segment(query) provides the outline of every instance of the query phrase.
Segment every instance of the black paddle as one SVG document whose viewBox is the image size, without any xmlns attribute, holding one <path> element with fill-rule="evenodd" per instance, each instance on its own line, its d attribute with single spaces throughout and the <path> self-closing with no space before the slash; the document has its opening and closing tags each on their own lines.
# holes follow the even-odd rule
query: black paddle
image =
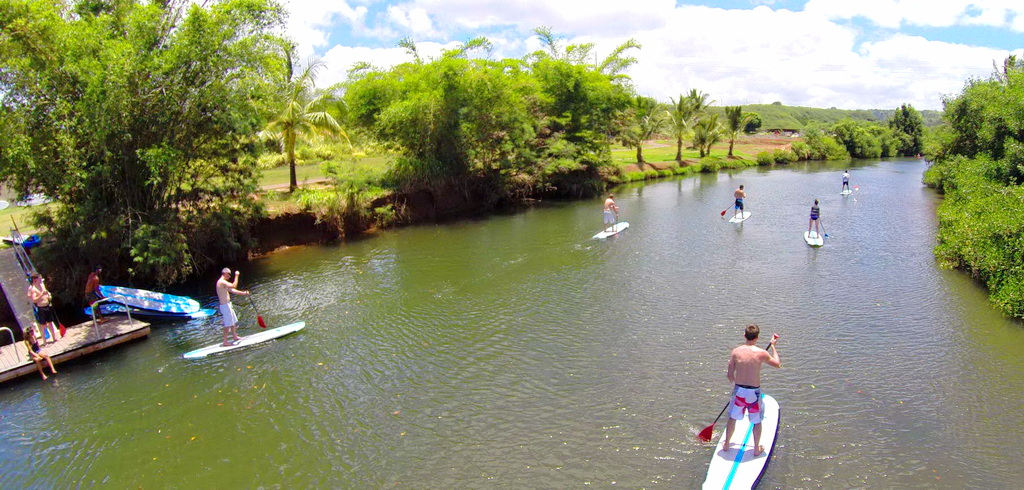
<svg viewBox="0 0 1024 490">
<path fill-rule="evenodd" d="M 731 398 L 726 404 L 718 415 L 713 423 L 701 431 L 698 435 L 698 439 L 704 442 L 710 442 L 712 438 L 713 429 L 715 425 L 721 417 L 729 407 L 732 402 Z M 777 338 L 777 335 L 773 334 L 773 339 Z M 769 342 L 769 346 L 766 346 L 766 350 L 771 345 Z"/>
</svg>

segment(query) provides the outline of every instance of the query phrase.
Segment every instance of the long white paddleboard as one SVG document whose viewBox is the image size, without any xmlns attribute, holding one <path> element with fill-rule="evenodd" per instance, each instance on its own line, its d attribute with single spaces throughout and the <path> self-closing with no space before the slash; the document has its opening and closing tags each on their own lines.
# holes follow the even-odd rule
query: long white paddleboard
<svg viewBox="0 0 1024 490">
<path fill-rule="evenodd" d="M 762 394 L 764 414 L 759 444 L 766 450 L 758 456 L 754 457 L 753 426 L 747 419 L 737 421 L 730 450 L 724 451 L 722 447 L 725 436 L 725 430 L 717 445 L 702 488 L 706 490 L 713 489 L 752 489 L 757 486 L 767 468 L 777 437 L 780 413 L 779 405 L 773 397 Z"/>
<path fill-rule="evenodd" d="M 219 343 L 214 345 L 185 353 L 182 358 L 189 359 L 193 359 L 202 358 L 212 354 L 220 353 L 260 343 L 290 334 L 298 331 L 304 328 L 306 322 L 297 322 L 291 324 L 276 328 L 263 331 L 243 337 L 240 341 L 229 346 L 224 346 Z M 218 327 L 218 334 L 220 330 Z"/>
<path fill-rule="evenodd" d="M 744 221 L 751 216 L 751 212 L 744 212 L 735 215 L 728 221 L 731 223 L 739 223 Z"/>
<path fill-rule="evenodd" d="M 848 189 L 844 190 L 843 190 L 840 194 L 844 196 L 851 194 L 852 194 L 852 191 Z"/>
<path fill-rule="evenodd" d="M 608 238 L 617 234 L 629 227 L 629 222 L 617 222 L 614 226 L 604 229 L 600 233 L 595 234 L 593 238 L 598 239 Z"/>
<path fill-rule="evenodd" d="M 822 236 L 815 232 L 811 231 L 807 232 L 804 232 L 804 237 L 807 244 L 813 247 L 820 247 L 824 245 L 824 240 Z"/>
</svg>

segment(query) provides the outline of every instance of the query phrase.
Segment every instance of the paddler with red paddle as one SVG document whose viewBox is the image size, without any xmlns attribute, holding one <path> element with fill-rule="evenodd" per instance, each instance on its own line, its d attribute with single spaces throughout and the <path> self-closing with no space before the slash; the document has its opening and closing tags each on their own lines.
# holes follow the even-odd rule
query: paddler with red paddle
<svg viewBox="0 0 1024 490">
<path fill-rule="evenodd" d="M 237 326 L 238 320 L 231 303 L 231 294 L 246 296 L 250 294 L 247 290 L 243 291 L 237 289 L 239 281 L 239 271 L 234 271 L 234 278 L 232 282 L 232 272 L 230 268 L 225 267 L 222 271 L 222 273 L 216 284 L 216 289 L 219 302 L 219 309 L 222 316 L 223 324 L 223 346 L 230 346 L 241 340 L 237 333 Z"/>
<path fill-rule="evenodd" d="M 776 368 L 781 368 L 781 362 L 775 345 L 778 339 L 777 333 L 773 335 L 768 347 L 770 352 L 755 345 L 759 339 L 760 329 L 757 325 L 747 325 L 744 334 L 746 342 L 732 350 L 727 371 L 727 378 L 735 384 L 731 400 L 719 415 L 719 419 L 727 408 L 730 412 L 722 450 L 729 451 L 736 420 L 741 420 L 746 412 L 753 427 L 752 431 L 754 440 L 754 456 L 760 456 L 765 450 L 760 444 L 761 428 L 763 409 L 760 386 L 760 375 L 762 362 Z M 710 441 L 713 428 L 718 419 L 704 430 L 698 436 L 701 440 Z"/>
</svg>

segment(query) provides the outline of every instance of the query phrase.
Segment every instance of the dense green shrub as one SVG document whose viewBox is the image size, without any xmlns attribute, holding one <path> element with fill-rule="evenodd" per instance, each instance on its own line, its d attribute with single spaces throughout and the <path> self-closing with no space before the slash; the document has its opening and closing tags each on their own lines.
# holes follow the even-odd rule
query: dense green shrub
<svg viewBox="0 0 1024 490">
<path fill-rule="evenodd" d="M 802 141 L 797 141 L 791 144 L 791 150 L 797 158 L 799 160 L 810 160 L 811 150 L 810 146 L 806 143 Z"/>
<path fill-rule="evenodd" d="M 1011 56 L 1004 65 L 1002 72 L 996 72 L 990 80 L 970 80 L 961 93 L 944 101 L 949 130 L 939 135 L 940 145 L 935 162 L 925 173 L 924 182 L 944 192 L 945 198 L 938 209 L 939 221 L 938 244 L 934 250 L 942 265 L 965 269 L 988 286 L 992 303 L 1011 315 L 1024 318 L 1024 190 L 1021 186 L 1024 181 L 1024 63 Z"/>
<path fill-rule="evenodd" d="M 775 149 L 772 153 L 772 157 L 775 163 L 784 164 L 791 163 L 797 161 L 797 155 L 791 151 L 780 149 Z"/>
<path fill-rule="evenodd" d="M 758 165 L 765 166 L 770 165 L 774 163 L 774 157 L 772 152 L 766 151 L 760 151 L 756 156 L 756 161 Z"/>
</svg>

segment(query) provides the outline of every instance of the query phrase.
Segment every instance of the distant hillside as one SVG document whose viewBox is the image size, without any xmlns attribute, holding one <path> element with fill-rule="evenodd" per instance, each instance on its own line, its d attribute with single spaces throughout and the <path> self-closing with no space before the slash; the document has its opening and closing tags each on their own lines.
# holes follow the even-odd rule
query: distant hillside
<svg viewBox="0 0 1024 490">
<path fill-rule="evenodd" d="M 761 130 L 781 129 L 786 130 L 799 130 L 809 123 L 817 123 L 828 126 L 847 118 L 860 121 L 867 121 L 885 123 L 893 114 L 896 108 L 885 110 L 850 110 L 813 108 L 809 107 L 786 106 L 779 104 L 752 104 L 743 106 L 743 112 L 754 112 L 760 115 L 762 122 Z M 922 110 L 921 113 L 926 127 L 939 126 L 942 122 L 942 111 L 928 110 Z M 714 111 L 722 111 L 721 107 L 713 107 Z"/>
</svg>

